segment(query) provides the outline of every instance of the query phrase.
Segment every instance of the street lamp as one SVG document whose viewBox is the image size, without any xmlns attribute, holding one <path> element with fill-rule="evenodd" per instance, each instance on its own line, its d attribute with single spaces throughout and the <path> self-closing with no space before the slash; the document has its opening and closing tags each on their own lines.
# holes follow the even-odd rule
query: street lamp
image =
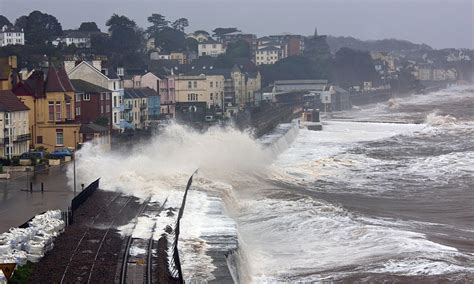
<svg viewBox="0 0 474 284">
<path fill-rule="evenodd" d="M 74 144 L 73 161 L 73 173 L 74 191 L 74 196 L 76 196 L 76 161 L 75 154 L 77 149 L 76 144 L 77 146 L 76 139 L 76 131 L 74 131 Z"/>
</svg>

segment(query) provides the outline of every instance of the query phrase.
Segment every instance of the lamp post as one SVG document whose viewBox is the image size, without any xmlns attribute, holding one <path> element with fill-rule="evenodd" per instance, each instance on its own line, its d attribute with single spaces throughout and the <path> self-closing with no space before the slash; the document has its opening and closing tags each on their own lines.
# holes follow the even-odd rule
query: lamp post
<svg viewBox="0 0 474 284">
<path fill-rule="evenodd" d="M 77 149 L 76 144 L 77 146 L 76 139 L 76 131 L 74 131 L 74 144 L 73 161 L 73 174 L 74 192 L 74 198 L 76 195 L 76 161 L 75 154 Z"/>
</svg>

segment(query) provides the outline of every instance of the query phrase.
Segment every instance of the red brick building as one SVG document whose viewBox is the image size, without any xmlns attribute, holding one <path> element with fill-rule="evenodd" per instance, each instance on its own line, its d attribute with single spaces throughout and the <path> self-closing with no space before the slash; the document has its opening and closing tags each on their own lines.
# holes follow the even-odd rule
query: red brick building
<svg viewBox="0 0 474 284">
<path fill-rule="evenodd" d="M 76 93 L 75 98 L 76 112 L 76 120 L 83 124 L 96 123 L 106 125 L 111 131 L 112 127 L 112 91 L 77 78 L 70 81 L 74 87 Z"/>
</svg>

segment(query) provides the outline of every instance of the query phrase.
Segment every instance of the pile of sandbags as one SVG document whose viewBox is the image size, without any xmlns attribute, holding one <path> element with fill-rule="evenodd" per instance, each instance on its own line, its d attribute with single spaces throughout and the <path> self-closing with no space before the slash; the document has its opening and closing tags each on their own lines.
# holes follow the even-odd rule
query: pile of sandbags
<svg viewBox="0 0 474 284">
<path fill-rule="evenodd" d="M 7 232 L 0 235 L 0 263 L 14 262 L 21 266 L 27 262 L 25 261 L 38 262 L 44 255 L 44 254 L 53 248 L 53 244 L 54 238 L 58 236 L 65 228 L 65 224 L 61 217 L 61 210 L 52 210 L 36 216 L 28 223 L 29 227 L 25 228 L 12 228 Z"/>
</svg>

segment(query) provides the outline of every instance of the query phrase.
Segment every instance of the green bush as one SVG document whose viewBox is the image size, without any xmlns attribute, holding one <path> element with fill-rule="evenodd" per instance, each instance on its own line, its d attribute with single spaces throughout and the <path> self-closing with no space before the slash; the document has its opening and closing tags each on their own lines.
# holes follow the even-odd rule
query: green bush
<svg viewBox="0 0 474 284">
<path fill-rule="evenodd" d="M 28 261 L 25 265 L 18 267 L 17 268 L 14 272 L 12 277 L 8 283 L 13 283 L 17 284 L 22 283 L 28 283 L 34 268 L 34 264 L 33 263 Z"/>
</svg>

